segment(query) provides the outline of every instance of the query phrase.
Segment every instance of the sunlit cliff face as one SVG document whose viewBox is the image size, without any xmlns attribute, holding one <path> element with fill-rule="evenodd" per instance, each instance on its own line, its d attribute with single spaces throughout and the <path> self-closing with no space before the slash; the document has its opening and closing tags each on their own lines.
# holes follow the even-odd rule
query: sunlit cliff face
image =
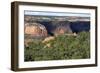
<svg viewBox="0 0 100 73">
<path fill-rule="evenodd" d="M 33 23 L 31 24 L 30 24 L 26 26 L 25 27 L 25 34 L 29 35 L 30 36 L 36 37 L 36 36 L 40 37 L 39 36 L 43 37 L 41 36 L 47 36 L 47 31 L 45 27 L 45 26 L 42 25 L 38 23 Z"/>
</svg>

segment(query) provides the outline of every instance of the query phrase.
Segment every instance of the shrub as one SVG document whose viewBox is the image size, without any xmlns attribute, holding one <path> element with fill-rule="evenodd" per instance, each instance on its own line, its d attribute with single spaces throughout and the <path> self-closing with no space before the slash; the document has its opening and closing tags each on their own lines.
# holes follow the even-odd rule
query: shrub
<svg viewBox="0 0 100 73">
<path fill-rule="evenodd" d="M 54 40 L 51 40 L 45 43 L 42 43 L 42 41 L 36 41 L 36 38 L 34 42 L 34 39 L 30 44 L 29 42 L 29 47 L 25 47 L 24 54 L 25 52 L 24 58 L 25 56 L 25 61 L 34 61 L 49 60 L 56 60 L 71 59 L 83 59 L 90 58 L 90 32 L 81 32 L 77 34 L 77 36 L 60 35 L 57 36 L 57 38 L 56 36 Z M 48 45 L 49 43 L 49 47 Z"/>
</svg>

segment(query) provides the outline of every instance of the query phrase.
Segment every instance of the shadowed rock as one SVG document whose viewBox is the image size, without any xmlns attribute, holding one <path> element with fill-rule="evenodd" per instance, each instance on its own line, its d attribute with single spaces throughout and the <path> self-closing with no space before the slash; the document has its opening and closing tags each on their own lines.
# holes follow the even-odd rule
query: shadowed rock
<svg viewBox="0 0 100 73">
<path fill-rule="evenodd" d="M 67 21 L 59 21 L 51 23 L 57 27 L 51 32 L 55 35 L 66 34 L 64 33 L 68 34 L 72 34 L 72 31 L 70 27 L 70 23 Z"/>
</svg>

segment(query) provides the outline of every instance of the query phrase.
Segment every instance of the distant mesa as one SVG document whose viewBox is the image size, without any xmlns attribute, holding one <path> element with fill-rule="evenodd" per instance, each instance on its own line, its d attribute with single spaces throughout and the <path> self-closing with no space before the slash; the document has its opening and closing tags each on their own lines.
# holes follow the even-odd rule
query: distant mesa
<svg viewBox="0 0 100 73">
<path fill-rule="evenodd" d="M 71 22 L 82 21 L 90 21 L 90 17 L 86 17 L 74 16 L 58 16 L 60 17 L 56 16 L 37 16 L 25 15 L 24 20 L 27 22 L 38 21 L 36 20 L 40 21 L 44 21 L 42 20 L 47 21 L 66 21 L 66 20 Z"/>
</svg>

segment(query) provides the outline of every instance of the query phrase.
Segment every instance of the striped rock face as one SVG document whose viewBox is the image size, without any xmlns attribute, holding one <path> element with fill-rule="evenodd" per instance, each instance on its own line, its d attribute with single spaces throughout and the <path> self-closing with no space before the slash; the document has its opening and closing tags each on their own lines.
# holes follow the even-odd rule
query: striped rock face
<svg viewBox="0 0 100 73">
<path fill-rule="evenodd" d="M 44 25 L 42 25 L 38 23 L 31 23 L 33 24 L 26 25 L 25 28 L 25 34 L 28 35 L 35 37 L 43 37 L 47 36 L 47 31 Z"/>
</svg>

